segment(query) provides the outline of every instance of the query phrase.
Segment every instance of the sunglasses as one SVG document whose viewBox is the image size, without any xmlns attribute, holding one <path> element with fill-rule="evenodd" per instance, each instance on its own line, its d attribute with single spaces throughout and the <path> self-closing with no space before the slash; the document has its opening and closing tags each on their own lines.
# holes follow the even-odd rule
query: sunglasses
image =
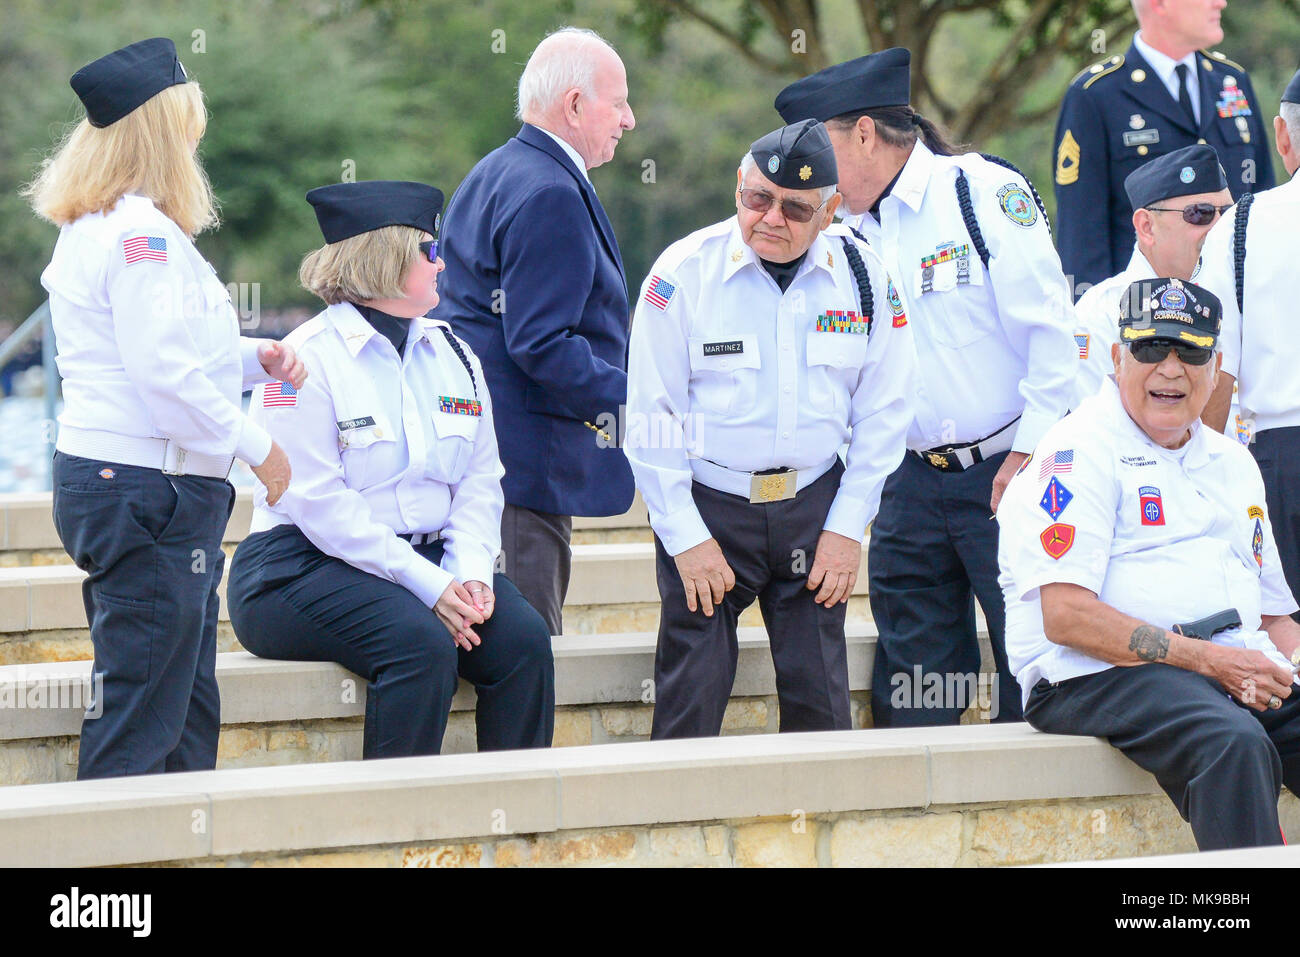
<svg viewBox="0 0 1300 957">
<path fill-rule="evenodd" d="M 1171 339 L 1156 339 L 1131 343 L 1129 347 L 1131 353 L 1138 362 L 1145 364 L 1155 364 L 1163 361 L 1171 351 L 1175 351 L 1180 361 L 1188 365 L 1199 366 L 1208 363 L 1214 354 L 1212 349 L 1206 349 L 1181 343 Z"/>
<path fill-rule="evenodd" d="M 1152 211 L 1162 211 L 1181 212 L 1183 220 L 1190 225 L 1201 226 L 1209 224 L 1215 220 L 1216 216 L 1226 213 L 1234 204 L 1219 206 L 1209 203 L 1194 203 L 1181 208 L 1159 207 L 1150 206 L 1145 208 Z"/>
<path fill-rule="evenodd" d="M 436 262 L 438 255 L 438 240 L 421 241 L 418 245 L 420 253 L 425 256 L 430 263 Z"/>
<path fill-rule="evenodd" d="M 797 200 L 784 199 L 779 201 L 783 216 L 792 223 L 808 223 L 816 212 L 825 206 L 824 202 L 816 207 Z M 745 208 L 758 213 L 767 213 L 778 200 L 768 192 L 752 189 L 739 189 L 738 193 Z"/>
</svg>

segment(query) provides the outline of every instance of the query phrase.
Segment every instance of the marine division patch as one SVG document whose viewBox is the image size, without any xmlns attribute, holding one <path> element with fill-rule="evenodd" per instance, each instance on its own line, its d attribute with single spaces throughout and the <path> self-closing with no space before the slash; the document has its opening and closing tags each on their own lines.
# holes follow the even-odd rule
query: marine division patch
<svg viewBox="0 0 1300 957">
<path fill-rule="evenodd" d="M 1040 541 L 1047 554 L 1055 560 L 1059 560 L 1073 545 L 1076 531 L 1075 526 L 1063 523 L 1056 523 L 1045 529 L 1040 535 Z"/>
</svg>

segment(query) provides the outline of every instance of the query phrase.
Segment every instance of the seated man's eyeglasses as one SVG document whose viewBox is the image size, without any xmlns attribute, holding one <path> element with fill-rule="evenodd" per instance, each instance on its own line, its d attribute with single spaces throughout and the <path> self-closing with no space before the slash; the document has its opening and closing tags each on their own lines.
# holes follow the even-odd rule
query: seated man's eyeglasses
<svg viewBox="0 0 1300 957">
<path fill-rule="evenodd" d="M 1132 355 L 1139 362 L 1145 364 L 1153 364 L 1161 362 L 1168 356 L 1171 350 L 1175 351 L 1180 361 L 1189 365 L 1199 366 L 1208 363 L 1214 354 L 1213 350 L 1181 343 L 1168 338 L 1158 338 L 1150 340 L 1130 343 L 1129 347 Z"/>
<path fill-rule="evenodd" d="M 799 200 L 783 199 L 779 201 L 783 216 L 789 221 L 797 223 L 808 223 L 816 212 L 825 206 L 825 202 L 815 207 Z M 738 193 L 745 208 L 758 213 L 767 213 L 777 201 L 770 193 L 755 189 L 739 189 Z"/>
<path fill-rule="evenodd" d="M 1149 206 L 1144 208 L 1150 211 L 1160 211 L 1181 212 L 1183 220 L 1191 225 L 1202 226 L 1213 222 L 1217 215 L 1221 215 L 1227 212 L 1235 204 L 1230 204 L 1219 206 L 1209 203 L 1202 202 L 1190 204 L 1182 208 Z"/>
</svg>

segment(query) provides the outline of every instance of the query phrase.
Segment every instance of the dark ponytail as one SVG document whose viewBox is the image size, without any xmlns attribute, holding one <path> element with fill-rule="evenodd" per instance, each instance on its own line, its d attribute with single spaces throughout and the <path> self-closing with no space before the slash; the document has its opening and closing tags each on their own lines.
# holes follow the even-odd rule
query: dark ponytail
<svg viewBox="0 0 1300 957">
<path fill-rule="evenodd" d="M 911 146 L 919 137 L 928 149 L 937 155 L 954 156 L 967 151 L 964 145 L 953 144 L 947 138 L 939 126 L 908 106 L 879 107 L 845 114 L 833 118 L 827 122 L 841 128 L 854 127 L 863 115 L 872 119 L 881 138 L 889 145 L 901 148 Z"/>
</svg>

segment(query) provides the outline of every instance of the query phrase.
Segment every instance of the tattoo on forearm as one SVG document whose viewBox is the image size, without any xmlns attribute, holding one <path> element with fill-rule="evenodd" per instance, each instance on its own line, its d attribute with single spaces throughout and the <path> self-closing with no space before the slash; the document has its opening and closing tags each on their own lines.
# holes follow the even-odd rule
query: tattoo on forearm
<svg viewBox="0 0 1300 957">
<path fill-rule="evenodd" d="M 1149 662 L 1155 662 L 1166 658 L 1169 648 L 1169 639 L 1164 630 L 1150 625 L 1141 625 L 1132 632 L 1128 648 L 1144 661 Z"/>
</svg>

